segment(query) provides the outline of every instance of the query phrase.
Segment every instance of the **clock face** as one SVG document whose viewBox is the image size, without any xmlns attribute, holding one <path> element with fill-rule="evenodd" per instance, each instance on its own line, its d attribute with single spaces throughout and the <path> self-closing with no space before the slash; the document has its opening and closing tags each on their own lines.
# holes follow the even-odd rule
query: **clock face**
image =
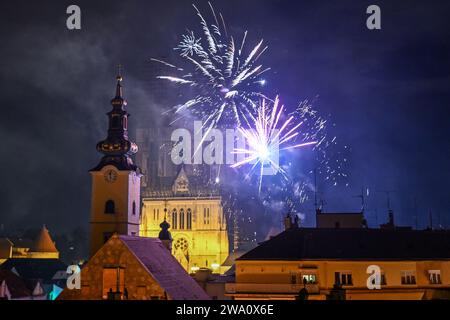
<svg viewBox="0 0 450 320">
<path fill-rule="evenodd" d="M 107 171 L 106 172 L 104 176 L 106 181 L 111 183 L 115 181 L 116 181 L 117 177 L 117 173 L 113 170 L 112 169 Z"/>
</svg>

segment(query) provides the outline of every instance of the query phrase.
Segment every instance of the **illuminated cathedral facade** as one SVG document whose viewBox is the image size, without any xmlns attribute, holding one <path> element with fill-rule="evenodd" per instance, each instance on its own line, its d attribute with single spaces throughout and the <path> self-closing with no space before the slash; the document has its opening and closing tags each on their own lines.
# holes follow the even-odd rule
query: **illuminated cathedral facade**
<svg viewBox="0 0 450 320">
<path fill-rule="evenodd" d="M 222 265 L 229 254 L 229 245 L 227 223 L 223 210 L 221 195 L 210 182 L 211 168 L 197 166 L 176 166 L 172 164 L 168 155 L 172 144 L 163 140 L 163 136 L 171 137 L 162 131 L 155 133 L 153 129 L 139 129 L 137 133 L 137 142 L 142 149 L 137 157 L 137 163 L 144 174 L 141 191 L 142 208 L 139 234 L 148 237 L 157 237 L 161 229 L 160 225 L 165 219 L 171 226 L 170 231 L 173 239 L 172 244 L 172 253 L 188 273 L 195 272 L 201 268 L 207 268 L 216 273 L 223 273 L 229 268 Z"/>
</svg>

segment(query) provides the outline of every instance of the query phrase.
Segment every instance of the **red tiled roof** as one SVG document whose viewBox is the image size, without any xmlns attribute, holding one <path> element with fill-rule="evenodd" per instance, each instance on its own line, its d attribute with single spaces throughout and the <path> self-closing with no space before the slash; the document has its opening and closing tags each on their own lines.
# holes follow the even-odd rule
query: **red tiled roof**
<svg viewBox="0 0 450 320">
<path fill-rule="evenodd" d="M 119 237 L 123 242 L 145 267 L 155 280 L 156 280 L 172 299 L 177 300 L 209 300 L 210 298 L 196 282 L 183 268 L 170 252 L 161 242 L 158 238 L 151 238 L 119 235 Z"/>
</svg>

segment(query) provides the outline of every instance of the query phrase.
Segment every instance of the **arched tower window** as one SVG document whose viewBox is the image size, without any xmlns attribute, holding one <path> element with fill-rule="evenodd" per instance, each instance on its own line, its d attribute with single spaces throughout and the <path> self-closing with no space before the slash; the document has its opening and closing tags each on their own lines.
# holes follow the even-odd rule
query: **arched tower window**
<svg viewBox="0 0 450 320">
<path fill-rule="evenodd" d="M 115 214 L 115 204 L 113 200 L 107 200 L 105 204 L 105 208 L 104 213 L 107 214 Z"/>
<path fill-rule="evenodd" d="M 180 209 L 180 229 L 184 229 L 184 218 L 185 214 L 184 213 L 184 209 Z"/>
<path fill-rule="evenodd" d="M 126 115 L 123 119 L 123 129 L 127 130 L 127 118 Z"/>
<path fill-rule="evenodd" d="M 204 208 L 204 223 L 205 225 L 210 224 L 210 208 Z"/>
<path fill-rule="evenodd" d="M 173 209 L 172 216 L 172 229 L 177 229 L 177 213 L 176 209 Z"/>
<path fill-rule="evenodd" d="M 136 213 L 136 205 L 135 201 L 133 201 L 132 206 L 132 214 L 135 215 Z"/>
<path fill-rule="evenodd" d="M 190 208 L 188 209 L 187 210 L 187 229 L 190 230 L 192 229 L 192 212 Z"/>
</svg>

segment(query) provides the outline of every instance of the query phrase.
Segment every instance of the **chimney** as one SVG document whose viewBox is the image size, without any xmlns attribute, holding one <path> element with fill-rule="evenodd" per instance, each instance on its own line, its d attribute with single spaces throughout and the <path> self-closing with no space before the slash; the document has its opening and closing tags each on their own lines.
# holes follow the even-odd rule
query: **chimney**
<svg viewBox="0 0 450 320">
<path fill-rule="evenodd" d="M 382 229 L 395 229 L 394 217 L 394 213 L 392 209 L 389 209 L 388 214 L 388 222 L 384 224 L 381 224 L 380 227 Z"/>
<path fill-rule="evenodd" d="M 285 230 L 291 229 L 293 225 L 292 220 L 289 212 L 284 219 L 284 222 Z"/>
<path fill-rule="evenodd" d="M 388 213 L 389 219 L 389 220 L 388 224 L 393 227 L 395 226 L 394 221 L 394 214 L 392 209 L 390 209 Z"/>
<path fill-rule="evenodd" d="M 300 226 L 300 220 L 298 215 L 296 214 L 294 218 L 294 222 L 293 227 L 295 228 L 299 228 Z"/>
</svg>

